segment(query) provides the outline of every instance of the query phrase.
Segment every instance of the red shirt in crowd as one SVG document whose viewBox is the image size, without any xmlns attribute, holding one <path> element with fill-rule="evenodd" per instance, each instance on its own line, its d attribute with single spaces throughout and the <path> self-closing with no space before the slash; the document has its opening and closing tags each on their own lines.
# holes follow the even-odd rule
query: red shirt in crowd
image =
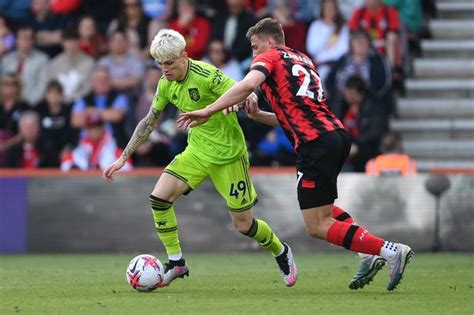
<svg viewBox="0 0 474 315">
<path fill-rule="evenodd" d="M 398 12 L 396 8 L 382 5 L 377 9 L 375 10 L 371 10 L 364 6 L 355 10 L 349 22 L 349 27 L 351 31 L 362 29 L 366 31 L 372 39 L 374 47 L 380 54 L 385 54 L 385 41 L 387 33 L 392 32 L 400 32 L 400 21 Z"/>
<path fill-rule="evenodd" d="M 186 41 L 186 51 L 188 55 L 192 59 L 201 59 L 204 54 L 206 50 L 206 46 L 210 35 L 210 27 L 209 22 L 204 18 L 200 17 L 196 17 L 186 26 L 181 26 L 177 20 L 170 21 L 169 28 L 174 30 L 182 34 Z"/>
</svg>

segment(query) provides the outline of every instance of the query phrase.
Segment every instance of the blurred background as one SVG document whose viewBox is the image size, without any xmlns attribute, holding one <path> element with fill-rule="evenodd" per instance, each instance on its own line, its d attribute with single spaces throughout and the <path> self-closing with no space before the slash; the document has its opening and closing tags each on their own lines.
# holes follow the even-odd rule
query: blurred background
<svg viewBox="0 0 474 315">
<path fill-rule="evenodd" d="M 185 36 L 189 57 L 213 64 L 234 80 L 242 79 L 251 63 L 251 49 L 244 33 L 259 20 L 269 16 L 278 20 L 284 28 L 287 46 L 304 52 L 314 60 L 323 81 L 329 106 L 343 122 L 353 139 L 353 147 L 340 179 L 340 203 L 377 234 L 412 244 L 415 250 L 473 250 L 474 213 L 474 3 L 468 0 L 221 0 L 0 0 L 0 253 L 37 252 L 139 251 L 155 248 L 158 244 L 146 199 L 161 171 L 186 145 L 186 133 L 176 128 L 177 109 L 170 104 L 163 113 L 157 128 L 125 167 L 126 175 L 113 185 L 105 185 L 100 178 L 100 171 L 121 154 L 138 121 L 148 112 L 161 73 L 148 51 L 149 43 L 162 27 L 175 29 Z M 254 179 L 261 200 L 256 211 L 297 249 L 332 249 L 305 236 L 294 192 L 295 154 L 281 129 L 260 125 L 239 113 L 239 120 L 247 139 Z M 201 188 L 179 201 L 177 206 L 184 250 L 253 250 L 251 243 L 232 232 L 225 204 L 207 181 Z M 227 242 L 222 248 L 212 243 L 216 232 Z M 268 105 L 262 100 L 261 107 L 268 109 Z"/>
</svg>

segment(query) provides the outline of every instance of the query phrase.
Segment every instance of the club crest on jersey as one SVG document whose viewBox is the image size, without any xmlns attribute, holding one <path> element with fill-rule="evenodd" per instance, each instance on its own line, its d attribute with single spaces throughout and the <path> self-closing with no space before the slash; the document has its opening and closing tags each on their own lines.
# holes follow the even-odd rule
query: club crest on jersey
<svg viewBox="0 0 474 315">
<path fill-rule="evenodd" d="M 197 88 L 192 88 L 188 89 L 189 94 L 191 99 L 194 101 L 199 101 L 200 97 L 200 96 L 199 92 Z"/>
</svg>

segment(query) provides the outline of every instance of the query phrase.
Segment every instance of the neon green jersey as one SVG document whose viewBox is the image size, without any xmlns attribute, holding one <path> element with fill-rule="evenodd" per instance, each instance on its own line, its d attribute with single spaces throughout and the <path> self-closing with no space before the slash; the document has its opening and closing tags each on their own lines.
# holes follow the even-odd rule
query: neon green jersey
<svg viewBox="0 0 474 315">
<path fill-rule="evenodd" d="M 222 71 L 213 66 L 203 62 L 188 59 L 188 67 L 185 79 L 181 81 L 170 81 L 163 77 L 159 81 L 157 89 L 152 105 L 156 109 L 161 111 L 170 103 L 174 105 L 182 112 L 187 112 L 204 108 L 212 103 L 233 86 L 233 80 L 223 75 Z M 238 123 L 236 114 L 232 113 L 226 117 L 222 112 L 214 115 L 204 124 L 190 129 L 188 136 L 188 145 L 187 149 L 199 158 L 215 164 L 226 164 L 240 157 L 245 147 L 245 141 L 243 133 Z"/>
</svg>

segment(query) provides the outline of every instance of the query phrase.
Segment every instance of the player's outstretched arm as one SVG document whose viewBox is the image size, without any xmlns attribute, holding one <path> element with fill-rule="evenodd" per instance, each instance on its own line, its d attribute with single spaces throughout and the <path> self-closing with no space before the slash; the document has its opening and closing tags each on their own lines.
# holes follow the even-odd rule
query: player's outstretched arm
<svg viewBox="0 0 474 315">
<path fill-rule="evenodd" d="M 115 172 L 119 170 L 123 167 L 125 163 L 135 151 L 148 137 L 151 133 L 156 128 L 159 116 L 160 116 L 161 112 L 152 107 L 148 113 L 138 124 L 132 136 L 122 154 L 119 159 L 106 168 L 103 173 L 103 178 L 108 182 L 113 181 L 113 176 Z"/>
<path fill-rule="evenodd" d="M 230 107 L 243 101 L 265 80 L 265 76 L 262 72 L 255 70 L 251 70 L 242 81 L 235 84 L 215 102 L 204 109 L 181 114 L 177 121 L 178 127 L 185 129 L 197 126 L 206 122 L 210 116 L 220 111 Z"/>
</svg>

